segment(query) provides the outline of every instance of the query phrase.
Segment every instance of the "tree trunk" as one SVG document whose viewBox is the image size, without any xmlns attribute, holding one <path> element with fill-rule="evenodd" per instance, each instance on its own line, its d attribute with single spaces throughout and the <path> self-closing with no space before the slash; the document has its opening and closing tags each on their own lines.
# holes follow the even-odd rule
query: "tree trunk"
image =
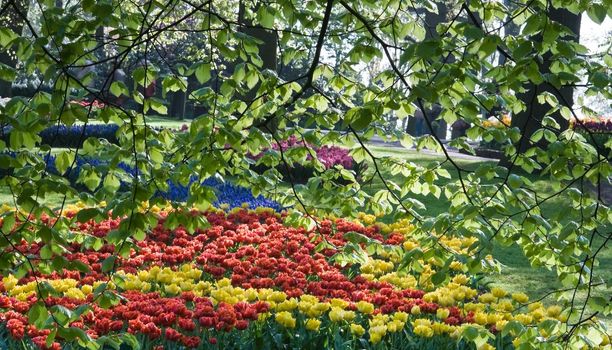
<svg viewBox="0 0 612 350">
<path fill-rule="evenodd" d="M 563 87 L 556 89 L 546 82 L 537 85 L 531 82 L 525 86 L 526 92 L 517 96 L 526 104 L 526 110 L 514 115 L 512 119 L 512 125 L 519 128 L 524 136 L 522 141 L 518 146 L 518 152 L 525 152 L 529 147 L 529 139 L 534 132 L 542 127 L 541 121 L 543 116 L 548 112 L 549 106 L 545 104 L 539 104 L 536 96 L 544 92 L 548 92 L 556 96 L 560 104 L 567 107 L 572 108 L 573 102 L 573 87 Z M 578 41 L 579 39 L 581 16 L 572 13 L 564 9 L 550 9 L 547 15 L 549 19 L 567 26 L 574 34 L 573 40 Z M 542 75 L 550 73 L 550 68 L 553 61 L 550 53 L 546 53 L 542 58 L 542 62 L 539 65 L 539 69 Z M 550 115 L 559 123 L 562 131 L 569 127 L 569 121 L 562 117 L 559 111 Z M 540 38 L 533 41 L 538 43 Z"/>
<path fill-rule="evenodd" d="M 449 11 L 446 2 L 442 1 L 434 2 L 438 9 L 438 14 L 428 11 L 423 12 L 425 16 L 424 25 L 426 32 L 425 40 L 438 38 L 439 36 L 436 30 L 438 24 L 445 22 Z M 442 139 L 446 139 L 446 122 L 443 120 L 436 121 L 433 125 L 433 130 L 428 130 L 428 126 L 424 123 L 423 127 L 420 126 L 421 122 L 416 116 L 409 118 L 406 132 L 414 136 L 420 136 L 424 134 L 434 134 Z M 432 120 L 440 114 L 432 115 L 432 110 L 426 110 L 427 116 Z"/>
<path fill-rule="evenodd" d="M 240 27 L 239 31 L 263 42 L 259 46 L 259 55 L 263 62 L 262 69 L 268 69 L 277 73 L 277 59 L 278 39 L 276 33 L 253 24 L 250 20 L 246 18 L 246 4 L 250 4 L 251 2 L 240 1 L 239 8 L 239 19 Z M 239 97 L 245 101 L 252 101 L 256 96 L 259 85 L 258 83 L 254 88 L 248 91 L 246 95 Z M 262 129 L 276 130 L 278 125 L 278 118 L 274 118 Z M 253 8 L 251 8 L 252 12 L 256 12 L 260 5 L 259 3 Z"/>
<path fill-rule="evenodd" d="M 520 33 L 520 29 L 518 25 L 517 25 L 513 21 L 507 22 L 504 27 L 504 37 L 512 36 L 516 36 Z M 513 1 L 509 0 L 503 0 L 504 4 L 509 11 L 510 14 L 506 20 L 509 20 L 511 14 L 516 7 Z M 499 55 L 499 65 L 503 65 L 506 61 L 506 57 L 503 55 Z"/>
<path fill-rule="evenodd" d="M 25 22 L 21 16 L 15 11 L 15 7 L 18 7 L 22 12 L 27 14 L 29 2 L 28 0 L 14 0 L 14 5 L 9 5 L 4 13 L 0 18 L 0 23 L 2 23 L 2 27 L 9 29 L 18 35 L 22 34 L 23 29 Z M 18 61 L 14 51 L 11 49 L 2 49 L 0 52 L 0 63 L 4 64 L 16 69 Z M 11 97 L 12 95 L 11 86 L 12 88 L 12 82 L 0 80 L 0 96 L 5 97 Z M 0 2 L 0 8 L 6 5 L 6 0 Z"/>
<path fill-rule="evenodd" d="M 277 72 L 277 57 L 278 39 L 275 32 L 263 28 L 259 26 L 254 26 L 250 20 L 246 18 L 246 10 L 245 1 L 240 1 L 239 18 L 240 27 L 239 31 L 263 42 L 259 47 L 259 55 L 263 61 L 263 65 L 262 69 L 268 69 Z M 254 95 L 258 87 L 253 88 L 246 97 L 251 99 L 255 97 Z M 255 13 L 260 5 L 256 5 L 257 7 L 251 10 Z"/>
<path fill-rule="evenodd" d="M 434 2 L 438 9 L 438 14 L 428 11 L 425 12 L 425 19 L 426 39 L 438 38 L 439 36 L 436 30 L 437 25 L 441 23 L 445 22 L 448 14 L 448 8 L 445 1 L 438 2 Z"/>
<path fill-rule="evenodd" d="M 183 120 L 185 115 L 186 97 L 186 92 L 181 90 L 172 93 L 172 98 L 170 106 L 169 117 L 179 120 Z"/>
</svg>

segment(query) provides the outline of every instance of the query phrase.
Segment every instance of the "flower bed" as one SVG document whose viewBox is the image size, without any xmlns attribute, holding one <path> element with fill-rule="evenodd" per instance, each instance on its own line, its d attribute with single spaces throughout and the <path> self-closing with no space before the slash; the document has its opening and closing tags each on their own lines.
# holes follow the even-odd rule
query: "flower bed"
<svg viewBox="0 0 612 350">
<path fill-rule="evenodd" d="M 222 182 L 213 178 L 209 178 L 202 182 L 202 185 L 210 187 L 214 190 L 217 200 L 213 205 L 217 207 L 232 208 L 247 206 L 251 208 L 255 208 L 260 206 L 272 208 L 278 212 L 282 209 L 281 205 L 275 201 L 264 197 L 260 195 L 256 197 L 252 195 L 251 191 L 246 188 L 234 185 L 229 182 Z M 63 176 L 75 187 L 80 190 L 87 191 L 85 186 L 77 182 L 80 171 L 84 165 L 89 165 L 94 167 L 105 165 L 99 160 L 94 158 L 78 156 L 73 167 L 66 172 Z M 186 202 L 189 195 L 189 187 L 198 180 L 193 177 L 187 186 L 168 181 L 169 189 L 166 191 L 156 193 L 155 197 L 159 197 L 176 202 Z M 57 175 L 59 174 L 55 166 L 55 155 L 48 154 L 43 157 L 46 164 L 46 170 L 50 173 Z M 126 171 L 128 174 L 135 175 L 135 171 L 132 167 L 120 162 L 119 167 Z M 0 168 L 0 177 L 9 175 L 11 170 L 9 169 Z M 15 157 L 15 153 L 0 153 L 0 157 L 4 156 Z M 121 190 L 128 190 L 128 184 L 121 183 Z"/>
<path fill-rule="evenodd" d="M 356 163 L 350 155 L 349 150 L 341 147 L 325 145 L 321 147 L 316 147 L 308 144 L 303 141 L 299 140 L 295 136 L 291 136 L 289 139 L 281 141 L 280 144 L 274 142 L 271 149 L 274 151 L 281 151 L 285 152 L 300 147 L 308 147 L 313 152 L 316 157 L 324 166 L 327 170 L 335 166 L 339 166 L 346 169 L 352 169 L 359 172 L 359 168 Z M 290 180 L 300 183 L 306 182 L 313 176 L 314 168 L 309 166 L 305 166 L 300 164 L 292 164 L 288 173 L 286 165 L 282 163 L 276 168 L 286 180 Z M 261 173 L 270 168 L 264 165 L 256 165 L 254 170 Z M 268 150 L 267 149 L 251 158 L 257 160 L 263 157 Z M 312 155 L 310 152 L 306 154 L 306 160 L 312 160 Z"/>
<path fill-rule="evenodd" d="M 0 306 L 1 332 L 9 349 L 28 343 L 44 348 L 51 326 L 41 321 L 38 327 L 28 324 L 29 310 L 47 308 L 55 314 L 82 312 L 82 318 L 60 317 L 84 337 L 103 343 L 124 339 L 136 341 L 144 348 L 163 349 L 196 348 L 346 348 L 432 349 L 447 348 L 471 349 L 477 341 L 479 349 L 490 349 L 495 346 L 517 346 L 528 339 L 529 329 L 539 324 L 564 322 L 568 313 L 557 306 L 546 307 L 538 302 L 527 304 L 529 297 L 521 293 L 510 295 L 501 289 L 484 290 L 463 273 L 464 266 L 458 261 L 451 262 L 452 278 L 435 288 L 431 280 L 439 266 L 435 260 L 419 260 L 420 269 L 400 271 L 398 267 L 406 253 L 423 247 L 411 236 L 412 227 L 404 221 L 390 225 L 374 224 L 372 216 L 362 215 L 360 223 L 341 219 L 321 221 L 320 234 L 286 226 L 283 215 L 269 209 L 198 212 L 192 211 L 193 216 L 205 216 L 211 227 L 188 232 L 182 226 L 171 230 L 164 226 L 170 212 L 155 207 L 150 209 L 159 214 L 160 221 L 126 258 L 117 257 L 116 274 L 111 278 L 103 271 L 115 247 L 96 243 L 119 227 L 120 219 L 74 223 L 71 230 L 76 233 L 63 256 L 70 262 L 79 261 L 81 272 L 64 270 L 43 275 L 2 276 Z M 340 263 L 342 254 L 364 240 L 381 247 L 362 255 L 360 263 Z M 14 247 L 27 254 L 35 264 L 43 253 L 42 242 L 24 243 Z M 475 240 L 440 237 L 440 242 L 454 250 L 466 252 Z M 41 302 L 38 297 L 37 281 L 53 292 Z M 62 340 L 60 332 L 48 343 L 51 348 L 60 349 Z M 538 336 L 539 342 L 555 335 L 551 331 Z M 43 219 L 43 225 L 53 225 L 53 219 Z M 71 208 L 66 216 L 73 217 L 78 213 Z"/>
<path fill-rule="evenodd" d="M 72 126 L 60 125 L 51 126 L 43 130 L 38 134 L 41 138 L 40 145 L 47 145 L 53 147 L 76 148 L 81 148 L 85 140 L 90 137 L 106 139 L 109 143 L 118 144 L 118 139 L 116 134 L 119 129 L 118 124 L 89 124 L 85 125 L 81 124 Z M 0 139 L 9 144 L 11 127 L 4 127 L 0 134 Z M 184 123 L 181 127 L 174 130 L 178 132 L 185 132 L 189 127 Z M 169 129 L 164 127 L 152 127 L 156 130 Z"/>
<path fill-rule="evenodd" d="M 43 130 L 38 134 L 41 138 L 40 144 L 53 147 L 80 148 L 85 140 L 90 137 L 106 139 L 109 143 L 119 143 L 116 136 L 119 126 L 115 124 L 88 124 L 86 125 L 74 125 L 70 126 L 62 125 L 54 125 Z M 2 131 L 1 138 L 9 145 L 11 127 L 5 127 Z"/>
<path fill-rule="evenodd" d="M 93 110 L 102 109 L 107 105 L 105 103 L 99 100 L 95 99 L 93 101 L 83 100 L 74 100 L 70 101 L 70 103 L 77 104 L 83 107 L 90 108 L 95 109 Z"/>
<path fill-rule="evenodd" d="M 250 208 L 263 207 L 268 207 L 278 211 L 282 209 L 281 205 L 275 201 L 264 197 L 260 195 L 256 197 L 252 195 L 251 191 L 246 188 L 234 185 L 228 182 L 222 182 L 210 178 L 202 182 L 203 185 L 213 188 L 217 197 L 217 201 L 213 205 L 217 207 L 226 207 L 230 209 L 247 206 Z M 189 188 L 196 179 L 192 179 L 189 185 L 185 186 L 168 181 L 169 186 L 169 190 L 158 194 L 164 199 L 180 202 L 186 202 L 189 195 Z"/>
<path fill-rule="evenodd" d="M 605 144 L 609 141 L 612 136 L 612 117 L 600 117 L 583 120 L 579 123 L 574 120 L 570 121 L 571 128 L 580 133 L 585 137 L 586 141 L 602 150 L 606 149 Z"/>
<path fill-rule="evenodd" d="M 588 131 L 594 133 L 605 133 L 609 134 L 612 133 L 612 117 L 600 117 L 598 118 L 594 118 L 582 120 L 579 122 L 573 119 L 570 122 L 572 128 L 577 131 Z"/>
</svg>

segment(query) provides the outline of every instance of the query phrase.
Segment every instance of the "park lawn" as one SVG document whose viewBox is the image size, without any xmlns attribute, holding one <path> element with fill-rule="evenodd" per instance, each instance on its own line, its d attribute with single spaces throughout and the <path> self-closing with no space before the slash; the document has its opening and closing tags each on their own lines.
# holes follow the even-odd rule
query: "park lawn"
<svg viewBox="0 0 612 350">
<path fill-rule="evenodd" d="M 192 123 L 190 119 L 185 119 L 181 120 L 168 118 L 163 116 L 155 115 L 148 115 L 144 117 L 148 126 L 156 128 L 162 128 L 160 127 L 175 129 L 180 129 L 184 125 L 188 126 Z M 90 124 L 105 124 L 104 121 L 100 120 L 93 119 L 88 122 Z M 74 124 L 83 124 L 78 122 Z"/>
<path fill-rule="evenodd" d="M 47 196 L 43 198 L 39 198 L 38 202 L 45 204 L 53 208 L 59 208 L 64 200 L 64 195 L 55 194 L 53 195 Z M 15 206 L 15 199 L 12 194 L 10 189 L 3 185 L 0 189 L 0 205 L 7 204 L 11 206 Z M 66 198 L 65 204 L 72 204 L 78 201 L 74 199 Z"/>
<path fill-rule="evenodd" d="M 151 115 L 152 116 L 146 116 L 145 119 L 148 125 L 152 127 L 163 127 L 177 129 L 175 128 L 180 128 L 184 125 L 190 126 L 191 120 L 187 119 L 181 120 L 167 118 L 167 117 Z"/>
<path fill-rule="evenodd" d="M 501 273 L 486 277 L 485 282 L 505 289 L 511 292 L 526 292 L 534 300 L 541 298 L 555 290 L 562 289 L 562 285 L 557 279 L 555 272 L 542 267 L 532 267 L 518 245 L 513 245 L 506 247 L 496 244 L 493 248 L 492 254 L 502 265 Z M 441 162 L 445 159 L 443 154 L 422 153 L 397 147 L 373 146 L 368 147 L 376 157 L 385 156 L 392 156 L 407 160 L 422 166 L 430 166 L 435 162 Z M 604 249 L 599 253 L 600 265 L 595 272 L 594 278 L 606 280 L 609 286 L 612 282 L 612 249 Z M 429 216 L 447 212 L 449 205 L 446 199 L 437 199 L 432 196 L 415 195 L 414 197 L 423 203 L 427 209 Z M 482 161 L 490 161 L 495 162 L 495 160 L 474 159 L 458 156 L 454 159 L 459 166 L 469 170 L 476 168 Z M 534 175 L 523 173 L 541 189 L 541 193 L 554 193 L 551 185 L 546 181 L 538 178 Z M 457 172 L 450 163 L 446 162 L 442 166 L 451 173 L 452 180 L 441 178 L 438 183 L 443 184 L 456 180 Z M 559 203 L 564 198 L 552 198 L 547 205 L 542 207 L 544 213 L 557 209 L 555 203 Z M 363 187 L 370 195 L 383 188 L 382 181 L 378 181 L 369 186 Z M 599 287 L 591 295 L 607 298 L 612 294 L 612 290 Z M 577 305 L 583 305 L 587 292 L 579 292 L 576 296 Z M 601 319 L 607 324 L 608 328 L 612 327 L 612 317 L 605 317 Z M 383 169 L 383 177 L 399 182 L 400 177 L 385 176 Z M 601 244 L 603 239 L 596 239 L 594 244 Z M 552 303 L 554 296 L 544 300 Z"/>
</svg>

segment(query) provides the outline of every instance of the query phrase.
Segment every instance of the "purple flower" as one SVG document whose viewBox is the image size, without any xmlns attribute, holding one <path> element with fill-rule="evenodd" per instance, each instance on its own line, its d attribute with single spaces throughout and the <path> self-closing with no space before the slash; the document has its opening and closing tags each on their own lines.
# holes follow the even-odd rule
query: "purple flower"
<svg viewBox="0 0 612 350">
<path fill-rule="evenodd" d="M 289 139 L 281 141 L 279 147 L 279 143 L 273 143 L 271 148 L 277 151 L 281 150 L 285 151 L 291 148 L 298 147 L 309 147 L 315 152 L 318 160 L 327 168 L 331 168 L 336 165 L 340 165 L 346 169 L 351 169 L 353 166 L 353 159 L 349 154 L 349 150 L 336 146 L 329 146 L 325 145 L 319 148 L 308 144 L 303 141 L 299 140 L 293 135 Z M 261 158 L 266 150 L 256 155 L 250 157 L 257 159 Z M 306 159 L 311 159 L 311 155 L 309 154 Z"/>
</svg>

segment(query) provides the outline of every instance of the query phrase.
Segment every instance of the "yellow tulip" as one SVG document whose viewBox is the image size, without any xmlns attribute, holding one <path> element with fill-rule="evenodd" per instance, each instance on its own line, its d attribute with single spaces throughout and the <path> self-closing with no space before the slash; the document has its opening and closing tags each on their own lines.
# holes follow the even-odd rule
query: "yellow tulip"
<svg viewBox="0 0 612 350">
<path fill-rule="evenodd" d="M 317 319 L 313 318 L 309 318 L 306 322 L 305 324 L 305 328 L 308 330 L 313 331 L 318 331 L 320 327 L 321 323 L 321 321 Z"/>
<path fill-rule="evenodd" d="M 371 314 L 374 310 L 374 305 L 371 303 L 364 301 L 359 301 L 356 305 L 358 311 L 365 314 Z"/>
<path fill-rule="evenodd" d="M 432 337 L 434 333 L 433 329 L 428 326 L 423 325 L 419 325 L 415 327 L 413 331 L 415 334 L 415 335 L 428 338 Z"/>
<path fill-rule="evenodd" d="M 350 326 L 350 330 L 353 335 L 360 337 L 365 333 L 365 331 L 364 327 L 358 324 L 356 324 L 352 323 Z"/>
<path fill-rule="evenodd" d="M 287 328 L 295 328 L 296 322 L 296 320 L 289 311 L 283 311 L 276 314 L 275 317 L 276 322 Z"/>
</svg>

